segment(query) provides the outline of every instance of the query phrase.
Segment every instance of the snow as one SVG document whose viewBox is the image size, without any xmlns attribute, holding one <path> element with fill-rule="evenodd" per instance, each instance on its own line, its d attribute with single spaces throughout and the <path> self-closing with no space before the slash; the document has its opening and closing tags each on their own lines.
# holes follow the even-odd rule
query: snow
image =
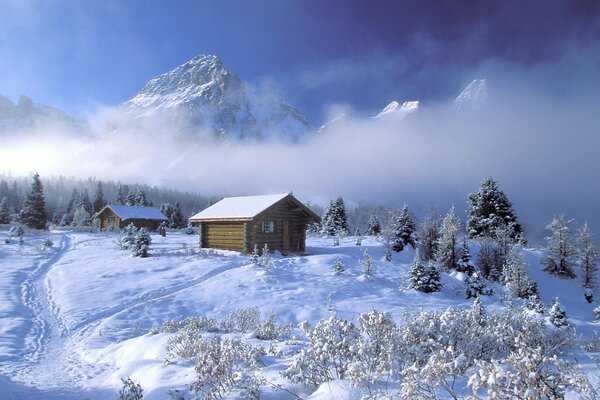
<svg viewBox="0 0 600 400">
<path fill-rule="evenodd" d="M 486 79 L 475 79 L 463 90 L 455 100 L 454 105 L 454 110 L 457 111 L 475 110 L 483 108 L 487 104 L 488 98 Z"/>
<path fill-rule="evenodd" d="M 260 213 L 290 194 L 284 193 L 282 194 L 275 194 L 251 196 L 233 197 L 226 198 L 220 201 L 191 217 L 191 220 L 216 219 L 228 219 L 232 218 L 241 219 L 251 219 Z"/>
<path fill-rule="evenodd" d="M 469 307 L 471 303 L 464 299 L 463 273 L 442 274 L 443 291 L 429 294 L 404 289 L 414 253 L 410 248 L 394 254 L 392 262 L 384 262 L 385 250 L 377 240 L 363 236 L 362 247 L 355 244 L 356 237 L 341 238 L 339 246 L 333 247 L 331 238 L 308 237 L 307 255 L 290 257 L 273 254 L 274 267 L 267 271 L 252 263 L 249 257 L 241 253 L 197 248 L 198 236 L 170 232 L 165 238 L 154 234 L 149 258 L 135 258 L 115 246 L 116 234 L 55 231 L 26 235 L 24 244 L 5 244 L 6 232 L 0 232 L 0 391 L 3 399 L 43 398 L 51 400 L 66 399 L 114 399 L 121 386 L 121 378 L 130 377 L 143 386 L 146 400 L 168 399 L 167 390 L 182 389 L 195 379 L 193 362 L 165 363 L 165 345 L 171 333 L 149 334 L 149 330 L 171 319 L 202 315 L 222 320 L 230 312 L 239 308 L 257 306 L 264 316 L 273 311 L 281 322 L 297 324 L 306 319 L 313 324 L 334 314 L 342 318 L 353 319 L 372 308 L 389 312 L 398 321 L 405 310 L 445 310 L 448 306 Z M 542 271 L 539 263 L 541 252 L 535 249 L 523 249 L 521 253 L 532 277 L 540 286 L 541 298 L 547 307 L 558 294 L 571 325 L 578 333 L 589 336 L 598 331 L 598 323 L 593 322 L 592 305 L 585 301 L 580 281 L 556 278 Z M 297 346 L 279 343 L 285 355 L 280 358 L 266 356 L 260 374 L 304 398 L 315 400 L 361 398 L 363 393 L 349 385 L 348 381 L 333 381 L 312 389 L 286 382 L 279 374 L 290 364 Z M 377 266 L 373 280 L 361 279 L 360 261 L 367 248 Z M 494 296 L 481 299 L 488 309 L 502 308 L 499 285 Z M 265 389 L 264 399 L 293 399 L 293 395 Z M 345 268 L 344 273 L 337 277 L 331 267 L 339 256 Z M 598 376 L 597 368 L 592 363 L 581 366 Z M 46 237 L 55 242 L 51 249 L 42 247 Z M 333 312 L 326 309 L 329 294 L 332 299 Z M 250 204 L 268 204 L 255 200 Z"/>
<path fill-rule="evenodd" d="M 117 205 L 111 204 L 107 206 L 118 215 L 121 220 L 136 219 L 162 220 L 166 220 L 168 219 L 165 215 L 161 213 L 159 209 L 155 207 L 143 206 L 135 206 Z"/>
<path fill-rule="evenodd" d="M 384 118 L 393 117 L 401 119 L 405 117 L 409 114 L 418 110 L 420 102 L 418 101 L 406 101 L 401 104 L 397 101 L 393 101 L 385 107 L 382 111 L 373 118 Z"/>
</svg>

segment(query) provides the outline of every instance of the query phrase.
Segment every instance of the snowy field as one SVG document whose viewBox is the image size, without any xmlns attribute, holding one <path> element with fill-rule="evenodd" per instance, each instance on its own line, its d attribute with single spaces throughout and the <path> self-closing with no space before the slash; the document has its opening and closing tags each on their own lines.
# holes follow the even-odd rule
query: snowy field
<svg viewBox="0 0 600 400">
<path fill-rule="evenodd" d="M 358 314 L 374 309 L 388 312 L 398 322 L 406 310 L 443 310 L 450 306 L 469 308 L 472 302 L 465 299 L 462 273 L 442 274 L 443 291 L 427 294 L 404 289 L 414 253 L 411 248 L 394 255 L 392 262 L 384 262 L 384 249 L 376 240 L 364 239 L 359 247 L 353 237 L 343 238 L 339 247 L 333 247 L 331 239 L 308 237 L 306 256 L 285 257 L 273 255 L 273 267 L 267 271 L 240 253 L 197 248 L 198 236 L 175 233 L 163 237 L 152 235 L 151 257 L 135 259 L 115 245 L 116 234 L 54 231 L 26 236 L 23 244 L 5 243 L 6 232 L 0 232 L 0 389 L 1 399 L 114 399 L 122 386 L 121 378 L 130 377 L 144 388 L 144 399 L 170 399 L 169 390 L 183 389 L 195 379 L 194 363 L 183 360 L 174 360 L 166 354 L 165 346 L 173 334 L 160 330 L 166 321 L 192 316 L 207 316 L 222 322 L 233 310 L 257 306 L 264 319 L 273 312 L 281 324 L 294 324 L 292 334 L 299 340 L 259 341 L 252 333 L 235 336 L 252 344 L 260 343 L 278 356 L 264 355 L 258 373 L 272 384 L 261 388 L 262 398 L 352 399 L 361 397 L 361 391 L 349 388 L 348 382 L 333 382 L 315 389 L 286 381 L 281 374 L 292 362 L 298 349 L 306 340 L 297 325 L 306 320 L 312 324 L 334 315 L 356 321 Z M 541 301 L 547 306 L 558 295 L 576 332 L 589 337 L 596 334 L 600 325 L 593 322 L 593 305 L 585 302 L 580 280 L 564 280 L 552 277 L 539 269 L 540 251 L 524 249 L 522 253 L 531 277 L 540 284 Z M 364 249 L 369 249 L 377 266 L 373 280 L 364 279 L 359 263 Z M 497 286 L 495 296 L 481 298 L 488 310 L 502 310 L 501 288 Z M 332 274 L 332 267 L 338 255 L 347 270 L 340 276 Z M 592 360 L 580 358 L 579 363 L 588 371 L 597 374 Z M 48 237 L 53 243 L 51 247 L 43 246 Z M 280 385 L 285 390 L 276 390 L 274 385 Z"/>
</svg>

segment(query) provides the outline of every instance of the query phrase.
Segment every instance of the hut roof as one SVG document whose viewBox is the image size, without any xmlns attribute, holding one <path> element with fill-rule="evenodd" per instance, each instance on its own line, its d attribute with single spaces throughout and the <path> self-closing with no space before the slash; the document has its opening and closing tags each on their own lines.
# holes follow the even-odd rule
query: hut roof
<svg viewBox="0 0 600 400">
<path fill-rule="evenodd" d="M 289 193 L 278 194 L 236 197 L 225 198 L 195 215 L 190 218 L 192 221 L 221 220 L 250 220 L 258 215 L 270 207 L 287 197 L 296 202 L 311 214 L 311 216 L 318 218 L 313 212 L 296 199 Z"/>
<path fill-rule="evenodd" d="M 111 209 L 121 220 L 135 219 L 156 220 L 169 220 L 159 209 L 155 207 L 143 206 L 134 206 L 118 205 L 110 204 L 107 205 L 93 216 L 94 219 L 100 214 L 107 208 Z"/>
</svg>

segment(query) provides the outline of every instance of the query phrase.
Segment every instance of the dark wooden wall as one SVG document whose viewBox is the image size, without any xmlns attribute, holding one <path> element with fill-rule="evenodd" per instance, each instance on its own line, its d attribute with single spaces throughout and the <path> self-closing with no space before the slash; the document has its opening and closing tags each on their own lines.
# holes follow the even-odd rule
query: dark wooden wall
<svg viewBox="0 0 600 400">
<path fill-rule="evenodd" d="M 297 207 L 286 202 L 281 202 L 268 209 L 252 221 L 247 223 L 247 236 L 248 252 L 252 251 L 255 244 L 261 249 L 266 243 L 270 250 L 278 250 L 284 252 L 305 250 L 305 236 L 306 226 L 308 219 L 294 209 Z M 288 248 L 284 248 L 283 225 L 283 220 L 288 220 L 290 225 L 290 244 Z M 274 221 L 276 230 L 272 233 L 262 233 L 262 221 Z"/>
<path fill-rule="evenodd" d="M 201 246 L 203 248 L 211 248 L 233 250 L 243 252 L 248 252 L 245 245 L 244 222 L 231 222 L 204 222 L 200 224 Z"/>
</svg>

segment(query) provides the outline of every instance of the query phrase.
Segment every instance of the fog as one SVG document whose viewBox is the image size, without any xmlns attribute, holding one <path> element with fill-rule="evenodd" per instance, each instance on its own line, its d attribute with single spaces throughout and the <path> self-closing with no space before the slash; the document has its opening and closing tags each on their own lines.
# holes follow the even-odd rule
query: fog
<svg viewBox="0 0 600 400">
<path fill-rule="evenodd" d="M 343 107 L 349 115 L 333 124 L 324 132 L 312 134 L 298 144 L 272 139 L 262 142 L 218 142 L 208 133 L 192 129 L 181 117 L 151 118 L 132 122 L 116 109 L 102 107 L 88 114 L 92 134 L 82 135 L 46 127 L 32 128 L 25 132 L 7 133 L 0 139 L 0 170 L 17 175 L 37 171 L 42 175 L 63 175 L 118 180 L 127 183 L 143 183 L 193 191 L 211 195 L 236 195 L 292 191 L 308 199 L 341 196 L 354 202 L 369 202 L 390 205 L 408 204 L 418 216 L 428 204 L 443 212 L 454 204 L 458 210 L 465 210 L 467 197 L 485 176 L 495 178 L 514 205 L 520 220 L 529 234 L 541 238 L 544 226 L 553 214 L 565 213 L 580 223 L 587 220 L 595 232 L 600 230 L 600 98 L 594 88 L 600 87 L 596 71 L 600 65 L 594 53 L 585 53 L 587 59 L 577 61 L 579 75 L 559 78 L 564 73 L 570 52 L 554 64 L 538 65 L 525 69 L 490 61 L 469 72 L 473 78 L 487 76 L 489 100 L 486 108 L 470 113 L 452 112 L 452 99 L 435 104 L 423 104 L 419 112 L 401 121 L 366 118 Z"/>
</svg>

